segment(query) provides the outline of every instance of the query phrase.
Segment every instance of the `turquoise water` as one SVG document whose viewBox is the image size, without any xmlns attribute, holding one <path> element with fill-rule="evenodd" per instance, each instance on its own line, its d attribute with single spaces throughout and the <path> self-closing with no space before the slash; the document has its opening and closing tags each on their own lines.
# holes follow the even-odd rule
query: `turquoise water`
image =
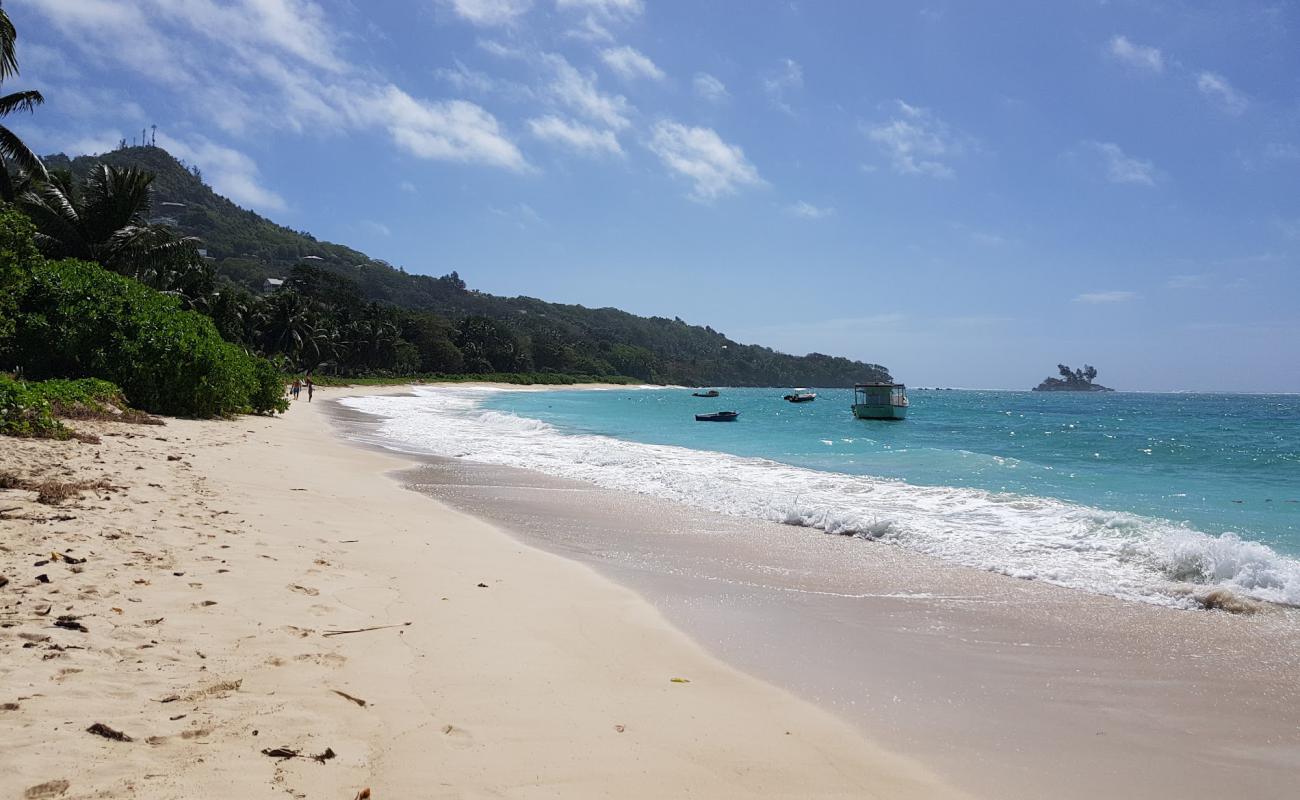
<svg viewBox="0 0 1300 800">
<path fill-rule="evenodd" d="M 971 488 L 1059 499 L 1096 508 L 1170 520 L 1213 535 L 1231 533 L 1290 555 L 1300 554 L 1300 395 L 1097 394 L 961 391 L 912 391 L 909 418 L 903 422 L 859 421 L 850 415 L 851 391 L 823 389 L 815 402 L 796 405 L 784 402 L 778 389 L 724 389 L 720 399 L 691 398 L 689 390 L 661 390 L 506 392 L 485 396 L 479 407 L 544 421 L 562 433 L 600 435 L 633 442 L 682 447 L 764 459 L 821 472 L 899 479 L 913 485 Z M 693 414 L 725 409 L 741 412 L 736 423 L 696 423 Z"/>
</svg>

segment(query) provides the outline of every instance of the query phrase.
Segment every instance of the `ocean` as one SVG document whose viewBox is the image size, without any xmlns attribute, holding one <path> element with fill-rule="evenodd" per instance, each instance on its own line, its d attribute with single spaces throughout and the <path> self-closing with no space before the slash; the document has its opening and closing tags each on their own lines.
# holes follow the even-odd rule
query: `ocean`
<svg viewBox="0 0 1300 800">
<path fill-rule="evenodd" d="M 849 413 L 850 390 L 821 390 L 813 403 L 788 404 L 779 389 L 723 389 L 719 399 L 696 398 L 683 389 L 534 390 L 428 387 L 413 395 L 342 399 L 350 408 L 384 417 L 378 433 L 392 449 L 526 468 L 614 489 L 648 494 L 714 512 L 786 523 L 822 532 L 876 539 L 958 564 L 1132 600 L 1190 609 L 1213 587 L 1270 602 L 1300 606 L 1300 396 L 1104 393 L 1100 394 L 912 390 L 909 418 L 904 422 L 858 421 Z M 735 423 L 696 423 L 693 414 L 726 409 L 741 412 Z"/>
</svg>

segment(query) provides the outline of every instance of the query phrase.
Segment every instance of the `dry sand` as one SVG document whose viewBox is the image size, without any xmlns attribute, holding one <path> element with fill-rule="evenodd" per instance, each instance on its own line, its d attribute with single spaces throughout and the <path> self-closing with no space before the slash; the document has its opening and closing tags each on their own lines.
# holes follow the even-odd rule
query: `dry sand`
<svg viewBox="0 0 1300 800">
<path fill-rule="evenodd" d="M 882 749 L 830 714 L 723 664 L 666 623 L 648 603 L 577 563 L 522 545 L 497 529 L 402 487 L 384 474 L 407 464 L 398 458 L 349 447 L 334 438 L 319 405 L 299 401 L 284 418 L 208 422 L 169 420 L 164 427 L 82 422 L 102 444 L 0 439 L 0 476 L 103 483 L 59 505 L 40 504 L 26 488 L 0 489 L 0 705 L 0 799 L 57 797 L 226 798 L 352 798 L 366 786 L 376 798 L 463 797 L 958 797 L 917 764 Z M 133 739 L 117 742 L 86 731 L 97 722 Z M 305 757 L 280 759 L 261 753 L 285 747 Z M 318 401 L 342 390 L 318 390 Z"/>
</svg>

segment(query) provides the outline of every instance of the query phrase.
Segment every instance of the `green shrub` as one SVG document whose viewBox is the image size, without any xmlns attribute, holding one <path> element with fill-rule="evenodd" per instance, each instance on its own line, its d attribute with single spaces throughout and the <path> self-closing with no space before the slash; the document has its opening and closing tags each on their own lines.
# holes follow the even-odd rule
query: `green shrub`
<svg viewBox="0 0 1300 800">
<path fill-rule="evenodd" d="M 132 406 L 154 413 L 210 418 L 243 412 L 268 413 L 285 408 L 282 383 L 269 364 L 222 340 L 210 320 L 197 313 L 181 310 L 179 300 L 90 263 L 68 260 L 34 265 L 19 302 L 8 357 L 22 368 L 30 379 L 101 376 L 119 385 Z"/>
<path fill-rule="evenodd" d="M 42 260 L 33 240 L 34 227 L 26 217 L 11 207 L 0 207 L 0 353 L 4 352 L 7 338 L 13 333 L 14 319 L 19 299 L 23 292 L 32 269 Z"/>
<path fill-rule="evenodd" d="M 51 404 L 36 387 L 0 373 L 0 434 L 11 436 L 65 439 L 72 433 L 55 418 Z"/>
</svg>

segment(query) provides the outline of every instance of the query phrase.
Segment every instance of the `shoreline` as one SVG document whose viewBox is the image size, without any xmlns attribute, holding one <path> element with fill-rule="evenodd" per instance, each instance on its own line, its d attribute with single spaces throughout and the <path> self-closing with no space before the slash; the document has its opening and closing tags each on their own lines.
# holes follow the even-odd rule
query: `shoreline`
<svg viewBox="0 0 1300 800">
<path fill-rule="evenodd" d="M 1300 769 L 1300 634 L 1294 609 L 1267 607 L 1255 616 L 1168 609 L 952 565 L 889 545 L 694 510 L 664 501 L 517 469 L 430 457 L 405 480 L 441 500 L 509 531 L 528 543 L 587 564 L 651 601 L 676 625 L 725 660 L 831 710 L 876 740 L 898 743 L 949 781 L 982 796 L 1031 797 L 1155 796 L 1170 793 L 1199 798 L 1247 788 L 1274 797 Z M 367 415 L 344 409 L 353 437 Z"/>
<path fill-rule="evenodd" d="M 911 759 L 888 752 L 837 717 L 723 662 L 672 626 L 641 597 L 581 564 L 532 548 L 499 529 L 403 488 L 389 473 L 412 466 L 409 459 L 352 446 L 334 435 L 321 402 L 349 392 L 322 388 L 311 405 L 299 400 L 281 419 L 171 420 L 162 428 L 79 422 L 102 437 L 101 445 L 7 439 L 0 467 L 25 477 L 102 482 L 61 506 L 45 507 L 21 489 L 3 490 L 0 607 L 0 732 L 6 744 L 0 796 L 247 796 L 352 797 L 365 786 L 377 796 L 794 796 L 963 797 Z M 86 731 L 97 722 L 132 738 L 115 742 Z M 263 755 L 280 746 L 323 761 Z M 53 626 L 55 616 L 73 617 L 82 630 Z"/>
</svg>

